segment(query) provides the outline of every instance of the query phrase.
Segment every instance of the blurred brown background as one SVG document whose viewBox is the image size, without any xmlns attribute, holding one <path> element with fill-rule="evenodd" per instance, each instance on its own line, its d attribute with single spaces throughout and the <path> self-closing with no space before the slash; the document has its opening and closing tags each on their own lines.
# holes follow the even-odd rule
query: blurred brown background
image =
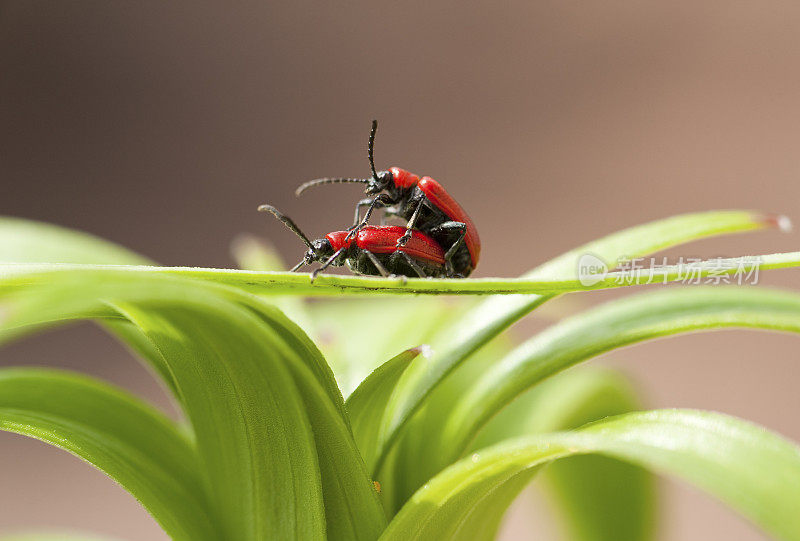
<svg viewBox="0 0 800 541">
<path fill-rule="evenodd" d="M 96 233 L 171 265 L 230 266 L 229 240 L 244 230 L 271 238 L 289 260 L 298 259 L 302 247 L 287 231 L 254 209 L 267 200 L 287 212 L 314 236 L 350 221 L 358 187 L 323 187 L 297 200 L 292 189 L 301 181 L 324 175 L 367 175 L 365 146 L 371 117 L 382 121 L 375 152 L 379 168 L 394 164 L 437 177 L 465 205 L 479 227 L 484 247 L 477 276 L 513 276 L 572 246 L 626 226 L 677 213 L 718 208 L 756 208 L 800 218 L 798 136 L 800 129 L 800 10 L 795 2 L 601 2 L 309 2 L 126 2 L 0 2 L 0 213 L 44 220 Z M 742 416 L 800 441 L 798 337 L 739 331 L 681 337 L 618 352 L 598 362 L 623 368 L 643 388 L 649 407 L 703 407 Z M 76 458 L 25 438 L 0 433 L 0 532 L 31 526 L 76 528 L 131 540 L 164 538 L 152 521 L 125 492 Z M 90 326 L 81 326 L 28 340 L 0 351 L 0 364 L 45 364 L 94 373 L 165 403 L 149 377 L 121 348 Z M 663 540 L 760 539 L 758 531 L 706 496 L 679 483 L 667 482 Z M 771 232 L 704 242 L 671 253 L 690 257 L 797 250 L 798 235 Z M 550 539 L 553 531 L 541 502 L 526 500 L 508 525 L 506 539 Z M 796 271 L 777 271 L 761 281 L 798 288 Z M 594 293 L 575 302 L 590 303 L 609 297 Z"/>
</svg>

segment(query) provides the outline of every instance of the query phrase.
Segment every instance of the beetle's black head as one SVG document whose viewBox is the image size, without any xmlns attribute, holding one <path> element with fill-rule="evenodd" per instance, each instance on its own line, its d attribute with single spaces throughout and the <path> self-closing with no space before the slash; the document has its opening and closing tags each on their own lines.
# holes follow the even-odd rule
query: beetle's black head
<svg viewBox="0 0 800 541">
<path fill-rule="evenodd" d="M 321 261 L 328 258 L 334 254 L 334 250 L 329 240 L 325 238 L 317 239 L 311 242 L 311 247 L 306 252 L 304 256 L 304 264 L 310 264 L 316 261 Z"/>
<path fill-rule="evenodd" d="M 369 195 L 376 194 L 393 186 L 393 177 L 391 171 L 386 170 L 382 171 L 376 172 L 373 178 L 368 179 L 366 184 L 365 193 Z"/>
</svg>

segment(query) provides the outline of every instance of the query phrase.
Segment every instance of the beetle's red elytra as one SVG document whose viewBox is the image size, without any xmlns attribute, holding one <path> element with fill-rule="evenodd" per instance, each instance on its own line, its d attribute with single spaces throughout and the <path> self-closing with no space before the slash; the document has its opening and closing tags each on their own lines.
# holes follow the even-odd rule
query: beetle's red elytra
<svg viewBox="0 0 800 541">
<path fill-rule="evenodd" d="M 464 210 L 452 196 L 435 180 L 429 176 L 425 176 L 416 184 L 431 202 L 453 221 L 465 223 L 466 227 L 466 233 L 464 241 L 470 254 L 473 270 L 477 265 L 480 255 L 481 244 L 477 229 L 471 219 Z"/>
<path fill-rule="evenodd" d="M 404 246 L 397 246 L 397 240 L 405 234 L 406 228 L 399 226 L 366 226 L 358 231 L 354 238 L 347 239 L 349 231 L 338 231 L 329 233 L 325 236 L 331 243 L 334 250 L 351 247 L 354 243 L 360 249 L 367 250 L 375 254 L 389 254 L 398 250 L 406 253 L 413 258 L 440 265 L 445 265 L 444 252 L 440 246 L 428 236 L 418 231 L 413 231 L 411 239 Z"/>
</svg>

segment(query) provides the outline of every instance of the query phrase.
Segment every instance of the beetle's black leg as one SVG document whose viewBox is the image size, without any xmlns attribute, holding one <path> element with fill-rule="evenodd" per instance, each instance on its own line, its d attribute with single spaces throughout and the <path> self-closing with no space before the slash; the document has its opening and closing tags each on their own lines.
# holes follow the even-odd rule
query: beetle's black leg
<svg viewBox="0 0 800 541">
<path fill-rule="evenodd" d="M 390 274 L 384 266 L 372 252 L 365 250 L 364 252 L 381 275 L 385 278 L 390 276 Z"/>
<path fill-rule="evenodd" d="M 459 235 L 456 241 L 446 250 L 444 257 L 448 277 L 459 277 L 454 272 L 452 264 L 452 259 L 457 251 L 464 241 L 467 229 L 465 222 L 449 221 L 432 228 L 429 232 L 431 236 L 436 236 L 441 233 L 446 232 L 455 232 Z"/>
<path fill-rule="evenodd" d="M 313 283 L 318 274 L 319 274 L 323 271 L 329 266 L 334 263 L 334 262 L 341 254 L 345 249 L 344 247 L 338 250 L 329 258 L 318 268 L 314 270 L 311 274 L 311 282 Z"/>
<path fill-rule="evenodd" d="M 409 241 L 412 235 L 412 231 L 421 211 L 424 201 L 424 197 L 419 197 L 418 200 L 417 205 L 412 215 L 408 221 L 406 227 L 406 231 L 403 236 L 399 238 L 396 244 L 398 247 L 403 246 Z"/>
<path fill-rule="evenodd" d="M 403 257 L 407 263 L 417 274 L 421 278 L 427 278 L 428 276 L 425 272 L 419 265 L 410 255 L 403 251 L 397 250 L 393 255 L 393 257 L 400 253 L 399 257 Z"/>
<path fill-rule="evenodd" d="M 395 203 L 387 194 L 380 194 L 373 199 L 370 204 L 369 207 L 361 221 L 353 226 L 349 230 L 350 232 L 344 241 L 349 241 L 361 229 L 367 225 L 372 213 L 376 207 L 378 208 Z"/>
<path fill-rule="evenodd" d="M 464 241 L 467 230 L 466 224 L 463 222 L 449 221 L 451 222 L 445 222 L 434 228 L 432 228 L 431 232 L 454 231 L 458 232 L 459 237 L 445 253 L 445 260 L 450 260 Z"/>
<path fill-rule="evenodd" d="M 362 208 L 366 206 L 370 206 L 373 202 L 373 198 L 366 198 L 359 201 L 356 206 L 355 214 L 353 224 L 351 229 L 357 227 L 357 226 L 361 220 L 360 216 L 360 212 Z"/>
</svg>

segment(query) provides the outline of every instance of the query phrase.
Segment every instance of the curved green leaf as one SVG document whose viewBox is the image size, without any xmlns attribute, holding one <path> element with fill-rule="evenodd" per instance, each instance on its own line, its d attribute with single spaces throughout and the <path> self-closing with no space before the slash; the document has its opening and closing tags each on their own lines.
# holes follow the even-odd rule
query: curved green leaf
<svg viewBox="0 0 800 541">
<path fill-rule="evenodd" d="M 391 522 L 381 540 L 449 540 L 472 539 L 470 530 L 463 525 L 473 527 L 478 516 L 473 513 L 498 488 L 517 481 L 521 473 L 565 457 L 594 453 L 609 456 L 643 466 L 660 473 L 677 476 L 710 493 L 740 512 L 777 539 L 800 540 L 800 516 L 797 512 L 797 503 L 800 499 L 800 449 L 790 442 L 757 426 L 720 414 L 682 410 L 663 410 L 628 414 L 598 422 L 573 432 L 556 433 L 524 438 L 486 449 L 447 468 L 417 492 Z"/>
<path fill-rule="evenodd" d="M 154 409 L 124 391 L 88 377 L 59 371 L 39 369 L 1 369 L 0 374 L 0 429 L 33 437 L 71 452 L 109 475 L 133 495 L 174 539 L 219 539 L 200 474 L 197 453 L 172 422 Z"/>
<path fill-rule="evenodd" d="M 386 519 L 366 467 L 353 436 L 342 398 L 330 369 L 319 351 L 302 330 L 275 308 L 259 299 L 228 290 L 229 295 L 255 311 L 283 340 L 284 355 L 292 360 L 288 365 L 306 407 L 314 436 L 321 475 L 328 535 L 329 539 L 375 539 L 386 526 Z"/>
<path fill-rule="evenodd" d="M 438 329 L 442 327 L 457 307 L 452 305 L 464 299 L 446 299 L 428 296 L 410 297 L 394 296 L 396 297 L 334 299 L 316 302 L 312 313 L 315 329 L 318 333 L 320 345 L 335 373 L 343 394 L 347 396 L 374 370 L 400 352 L 428 342 Z"/>
<path fill-rule="evenodd" d="M 435 354 L 429 362 L 412 367 L 404 375 L 400 383 L 403 389 L 395 393 L 389 407 L 378 445 L 381 449 L 379 457 L 384 458 L 411 416 L 422 406 L 431 392 L 443 379 L 472 354 L 520 318 L 553 297 L 555 292 L 543 295 L 495 297 L 480 303 L 454 322 L 449 332 L 442 333 L 441 340 L 434 340 L 432 344 Z M 591 254 L 611 264 L 621 258 L 635 258 L 678 244 L 714 235 L 752 230 L 777 225 L 779 221 L 761 214 L 743 211 L 718 211 L 682 215 L 630 228 L 577 248 L 528 273 L 523 279 L 536 281 L 545 276 L 565 275 L 572 277 L 576 275 L 578 260 L 585 254 Z"/>
<path fill-rule="evenodd" d="M 230 521 L 225 530 L 231 538 L 246 539 L 252 536 L 316 535 L 327 530 L 332 537 L 374 539 L 386 524 L 383 511 L 346 422 L 342 398 L 318 350 L 299 329 L 272 306 L 255 297 L 227 287 L 160 276 L 142 277 L 110 269 L 101 274 L 59 273 L 55 279 L 5 295 L 3 304 L 9 309 L 6 327 L 35 324 L 50 320 L 77 317 L 106 317 L 114 314 L 96 304 L 100 298 L 115 306 L 153 341 L 174 379 L 180 400 L 197 433 L 199 450 L 212 477 L 213 490 Z M 310 514 L 322 512 L 323 504 L 320 494 L 320 470 L 326 520 Z M 303 436 L 305 429 L 313 439 L 303 444 Z M 280 375 L 285 370 L 291 378 L 287 384 Z"/>
<path fill-rule="evenodd" d="M 584 455 L 559 460 L 547 467 L 541 474 L 543 484 L 559 512 L 566 539 L 578 541 L 637 541 L 653 538 L 656 510 L 656 491 L 652 474 L 637 466 L 604 456 Z M 508 439 L 529 435 L 572 429 L 603 418 L 640 409 L 639 401 L 629 382 L 618 373 L 604 369 L 583 367 L 570 370 L 546 380 L 521 396 L 492 418 L 471 446 L 472 452 Z M 504 487 L 496 492 L 510 490 L 514 493 L 515 487 Z"/>
<path fill-rule="evenodd" d="M 563 321 L 553 326 L 521 345 L 490 369 L 455 406 L 446 427 L 442 448 L 458 456 L 485 422 L 523 391 L 563 369 L 607 351 L 641 341 L 684 332 L 731 327 L 745 327 L 800 332 L 800 295 L 791 292 L 747 287 L 692 287 L 666 290 L 615 300 Z"/>
<path fill-rule="evenodd" d="M 374 451 L 374 442 L 377 441 L 378 432 L 386 406 L 398 380 L 407 367 L 421 352 L 421 348 L 411 348 L 394 357 L 379 367 L 370 374 L 349 397 L 346 403 L 346 408 L 349 414 L 355 440 L 367 464 L 371 464 L 375 461 Z"/>
<path fill-rule="evenodd" d="M 7 217 L 0 217 L 0 262 L 9 263 L 69 263 L 92 264 L 141 265 L 153 264 L 148 259 L 113 243 L 89 234 L 37 221 Z"/>
<path fill-rule="evenodd" d="M 11 311 L 7 325 L 36 323 L 50 319 L 121 314 L 137 326 L 156 347 L 173 375 L 183 408 L 195 433 L 200 460 L 222 533 L 225 539 L 259 539 L 271 536 L 285 538 L 318 538 L 325 535 L 325 522 L 319 469 L 312 431 L 303 405 L 280 350 L 273 347 L 276 335 L 249 310 L 229 302 L 204 287 L 169 278 L 124 277 L 110 270 L 107 275 L 62 275 L 63 280 L 24 289 L 5 300 Z M 107 303 L 98 307 L 98 300 L 113 301 L 115 310 Z"/>
<path fill-rule="evenodd" d="M 184 409 L 196 435 L 197 445 L 225 538 L 255 540 L 270 537 L 293 538 L 318 538 L 324 535 L 325 525 L 319 468 L 310 424 L 300 396 L 279 350 L 274 347 L 276 337 L 253 314 L 195 288 L 191 298 L 178 303 L 163 299 L 148 301 L 114 301 L 114 306 L 146 334 L 160 352 L 174 376 Z"/>
</svg>

